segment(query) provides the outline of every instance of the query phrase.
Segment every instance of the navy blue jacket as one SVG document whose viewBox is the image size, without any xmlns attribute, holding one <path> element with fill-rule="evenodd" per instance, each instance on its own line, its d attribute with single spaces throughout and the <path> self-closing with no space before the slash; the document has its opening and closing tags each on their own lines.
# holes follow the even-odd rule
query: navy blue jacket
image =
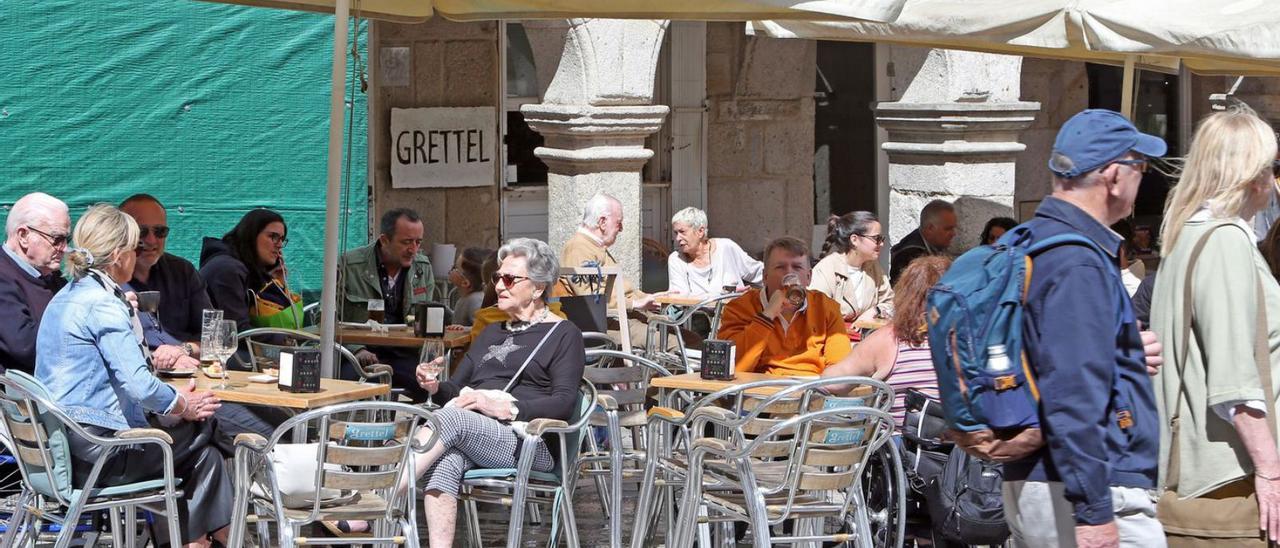
<svg viewBox="0 0 1280 548">
<path fill-rule="evenodd" d="M 1049 196 L 1043 201 L 1032 220 L 1027 222 L 1035 241 L 1071 231 L 1092 239 L 1111 256 L 1105 259 L 1093 250 L 1075 244 L 1052 248 L 1035 258 L 1027 300 L 1024 334 L 1041 395 L 1040 421 L 1047 445 L 1030 458 L 1005 465 L 1005 480 L 1062 481 L 1067 499 L 1073 505 L 1076 524 L 1098 525 L 1113 521 L 1113 509 L 1109 486 L 1155 489 L 1159 446 L 1159 419 L 1139 332 L 1127 294 L 1119 290 L 1118 251 L 1123 239 L 1073 204 Z M 1132 417 L 1132 424 L 1121 426 L 1124 413 Z"/>
</svg>

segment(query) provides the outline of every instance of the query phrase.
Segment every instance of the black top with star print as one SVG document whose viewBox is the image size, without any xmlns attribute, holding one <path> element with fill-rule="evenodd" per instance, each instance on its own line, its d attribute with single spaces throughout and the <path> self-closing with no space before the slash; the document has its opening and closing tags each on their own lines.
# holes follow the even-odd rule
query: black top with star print
<svg viewBox="0 0 1280 548">
<path fill-rule="evenodd" d="M 539 418 L 570 420 L 578 403 L 580 383 L 583 377 L 585 355 L 582 333 L 573 323 L 561 320 L 510 390 L 519 409 L 518 422 Z M 457 396 L 462 388 L 502 390 L 556 323 L 540 323 L 518 332 L 509 332 L 499 322 L 486 327 L 474 341 L 450 380 L 440 383 L 438 392 L 431 399 L 441 406 Z"/>
</svg>

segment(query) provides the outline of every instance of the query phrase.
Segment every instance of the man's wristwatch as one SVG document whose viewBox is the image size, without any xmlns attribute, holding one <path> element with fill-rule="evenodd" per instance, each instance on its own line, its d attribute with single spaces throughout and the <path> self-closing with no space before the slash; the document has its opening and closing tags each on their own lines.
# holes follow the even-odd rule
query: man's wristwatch
<svg viewBox="0 0 1280 548">
<path fill-rule="evenodd" d="M 194 346 L 189 342 L 184 342 L 179 346 L 182 350 L 186 355 L 186 356 L 190 357 L 194 355 Z"/>
</svg>

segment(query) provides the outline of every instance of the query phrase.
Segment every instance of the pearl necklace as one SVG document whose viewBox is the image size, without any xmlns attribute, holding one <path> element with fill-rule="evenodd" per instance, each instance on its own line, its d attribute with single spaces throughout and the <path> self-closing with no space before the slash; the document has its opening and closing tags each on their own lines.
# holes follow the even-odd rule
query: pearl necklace
<svg viewBox="0 0 1280 548">
<path fill-rule="evenodd" d="M 550 309 L 544 307 L 538 315 L 529 322 L 513 322 L 510 320 L 504 321 L 503 325 L 504 329 L 512 333 L 517 333 L 522 332 L 545 320 Z"/>
</svg>

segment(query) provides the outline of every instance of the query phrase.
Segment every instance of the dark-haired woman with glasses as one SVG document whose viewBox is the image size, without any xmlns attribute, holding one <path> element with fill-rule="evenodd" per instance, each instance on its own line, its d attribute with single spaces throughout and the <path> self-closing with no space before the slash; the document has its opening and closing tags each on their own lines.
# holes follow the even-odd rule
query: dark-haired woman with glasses
<svg viewBox="0 0 1280 548">
<path fill-rule="evenodd" d="M 220 239 L 205 237 L 200 257 L 200 275 L 205 280 L 210 300 L 214 308 L 223 310 L 225 319 L 236 321 L 238 330 L 243 331 L 255 326 L 276 325 L 269 319 L 282 314 L 296 316 L 293 323 L 300 328 L 301 304 L 282 282 L 285 276 L 283 250 L 288 241 L 285 221 L 277 212 L 267 209 L 254 209 L 244 215 L 237 225 Z"/>
<path fill-rule="evenodd" d="M 874 214 L 864 211 L 856 211 L 840 216 L 831 216 L 828 222 L 828 235 L 822 251 L 823 257 L 813 269 L 810 289 L 822 292 L 840 304 L 842 314 L 847 325 L 859 320 L 890 319 L 893 314 L 893 291 L 888 278 L 878 261 L 885 242 L 882 226 Z"/>
<path fill-rule="evenodd" d="M 463 476 L 471 468 L 515 468 L 522 424 L 538 418 L 570 420 L 579 403 L 579 385 L 583 376 L 585 356 L 581 330 L 548 310 L 547 297 L 560 272 L 557 256 L 545 242 L 522 238 L 510 241 L 498 251 L 499 267 L 493 276 L 498 299 L 496 306 L 508 315 L 506 321 L 488 325 L 474 341 L 456 371 L 444 382 L 435 377 L 444 365 L 444 357 L 417 366 L 417 382 L 443 408 L 434 412 L 439 428 L 439 442 L 423 454 L 415 455 L 415 470 L 425 491 L 425 507 L 431 548 L 451 547 L 455 529 L 457 502 Z M 552 439 L 535 442 L 533 471 L 552 472 L 559 452 Z M 367 529 L 368 523 L 351 521 L 335 524 L 341 531 L 358 532 Z M 431 432 L 419 431 L 420 440 L 426 441 Z"/>
</svg>

